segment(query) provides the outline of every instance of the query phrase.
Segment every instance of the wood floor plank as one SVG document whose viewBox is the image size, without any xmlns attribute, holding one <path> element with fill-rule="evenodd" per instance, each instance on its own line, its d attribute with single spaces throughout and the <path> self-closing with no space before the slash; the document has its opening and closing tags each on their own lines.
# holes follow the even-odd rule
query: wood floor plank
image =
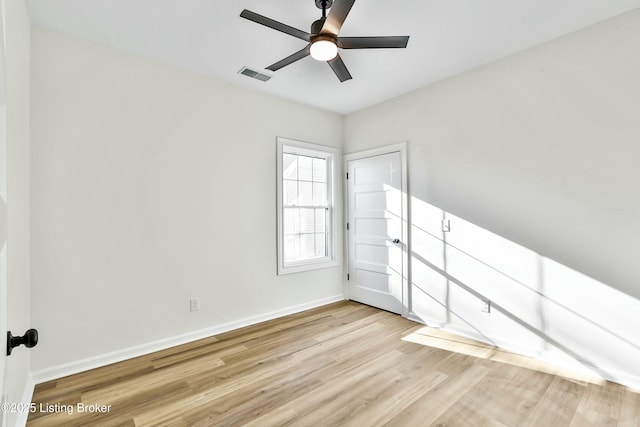
<svg viewBox="0 0 640 427">
<path fill-rule="evenodd" d="M 396 414 L 401 412 L 407 407 L 412 404 L 421 396 L 444 381 L 448 376 L 434 369 L 431 364 L 423 362 L 430 351 L 426 350 L 420 354 L 414 354 L 413 357 L 403 356 L 391 370 L 393 374 L 390 381 L 382 387 L 373 387 L 364 391 L 359 398 L 363 401 L 360 410 L 343 415 L 344 425 L 362 426 L 367 425 L 382 425 L 391 419 Z"/>
<path fill-rule="evenodd" d="M 521 369 L 508 365 L 502 365 L 496 368 L 494 363 L 485 363 L 492 371 L 462 395 L 451 409 L 437 419 L 434 423 L 445 425 L 461 425 L 472 420 L 479 425 L 492 425 L 521 426 L 546 390 L 552 380 L 553 376 L 534 371 Z"/>
<path fill-rule="evenodd" d="M 490 369 L 480 363 L 476 364 L 465 364 L 459 367 L 458 373 L 453 375 L 448 375 L 445 380 L 428 390 L 402 411 L 397 414 L 384 424 L 386 426 L 415 426 L 430 425 L 443 414 L 448 413 L 455 404 L 466 391 L 480 381 L 490 373 Z"/>
<path fill-rule="evenodd" d="M 173 426 L 383 426 L 508 426 L 527 427 L 602 426 L 639 427 L 640 394 L 613 383 L 582 381 L 538 361 L 513 354 L 450 333 L 420 325 L 396 315 L 354 302 L 341 302 L 233 331 L 46 383 L 36 385 L 33 403 L 58 410 L 38 411 L 29 415 L 28 426 L 93 426 L 108 427 Z M 76 405 L 97 403 L 111 406 L 108 412 L 79 412 Z M 61 408 L 75 409 L 71 415 Z"/>
<path fill-rule="evenodd" d="M 354 404 L 351 399 L 353 390 L 359 387 L 366 386 L 378 380 L 378 375 L 368 370 L 371 365 L 375 364 L 381 372 L 391 368 L 396 360 L 396 355 L 392 352 L 386 352 L 372 358 L 369 362 L 351 372 L 346 372 L 341 375 L 342 381 L 326 381 L 310 395 L 300 396 L 292 396 L 290 401 L 276 410 L 278 414 L 283 412 L 292 414 L 294 417 L 288 420 L 283 425 L 295 423 L 299 425 L 318 425 L 317 422 L 328 423 L 325 425 L 338 425 L 323 417 L 330 414 L 326 414 L 327 409 L 331 412 L 341 412 L 345 406 Z M 266 414 L 246 425 L 253 426 L 258 426 L 270 417 L 270 414 Z M 339 401 L 340 405 L 330 405 L 335 401 Z"/>
<path fill-rule="evenodd" d="M 570 425 L 571 421 L 575 415 L 579 403 L 586 388 L 586 384 L 555 376 L 542 397 L 538 400 L 545 404 L 537 404 L 522 425 L 524 427 L 533 427 L 543 425 L 555 426 L 553 425 L 564 426 Z"/>
<path fill-rule="evenodd" d="M 630 392 L 628 389 L 623 394 L 622 401 L 620 405 L 620 414 L 618 420 L 618 427 L 637 427 L 640 422 L 640 391 Z"/>
</svg>

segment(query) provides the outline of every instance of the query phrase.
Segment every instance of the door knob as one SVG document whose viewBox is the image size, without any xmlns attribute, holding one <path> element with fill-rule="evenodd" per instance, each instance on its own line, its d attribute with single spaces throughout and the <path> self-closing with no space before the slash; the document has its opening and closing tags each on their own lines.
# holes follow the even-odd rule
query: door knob
<svg viewBox="0 0 640 427">
<path fill-rule="evenodd" d="M 34 347 L 38 342 L 38 333 L 36 329 L 28 329 L 23 336 L 14 337 L 10 331 L 7 332 L 7 355 L 11 355 L 12 349 L 23 344 L 28 348 Z"/>
<path fill-rule="evenodd" d="M 396 238 L 391 241 L 395 244 L 397 244 L 401 243 L 400 239 Z"/>
</svg>

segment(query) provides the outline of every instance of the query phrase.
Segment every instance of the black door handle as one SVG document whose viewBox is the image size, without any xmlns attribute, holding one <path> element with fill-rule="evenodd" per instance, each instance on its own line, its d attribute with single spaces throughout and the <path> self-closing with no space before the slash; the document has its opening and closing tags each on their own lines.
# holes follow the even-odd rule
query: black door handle
<svg viewBox="0 0 640 427">
<path fill-rule="evenodd" d="M 28 329 L 23 336 L 14 337 L 10 331 L 7 332 L 7 355 L 11 355 L 12 349 L 23 344 L 28 348 L 34 347 L 38 342 L 38 333 L 36 329 Z"/>
<path fill-rule="evenodd" d="M 395 244 L 397 244 L 401 243 L 400 239 L 396 238 L 391 241 Z"/>
</svg>

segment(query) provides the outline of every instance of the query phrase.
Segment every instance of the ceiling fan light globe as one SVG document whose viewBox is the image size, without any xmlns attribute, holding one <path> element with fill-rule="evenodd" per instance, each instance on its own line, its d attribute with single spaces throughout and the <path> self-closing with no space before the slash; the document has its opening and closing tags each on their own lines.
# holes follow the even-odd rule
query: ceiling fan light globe
<svg viewBox="0 0 640 427">
<path fill-rule="evenodd" d="M 310 55 L 315 59 L 319 61 L 328 61 L 334 59 L 337 55 L 338 51 L 338 47 L 333 41 L 327 40 L 318 40 L 313 43 L 310 48 Z"/>
</svg>

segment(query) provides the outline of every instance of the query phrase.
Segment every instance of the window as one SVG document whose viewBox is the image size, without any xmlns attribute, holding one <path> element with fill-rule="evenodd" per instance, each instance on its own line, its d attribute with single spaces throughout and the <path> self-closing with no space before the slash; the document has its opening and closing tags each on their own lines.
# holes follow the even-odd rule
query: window
<svg viewBox="0 0 640 427">
<path fill-rule="evenodd" d="M 336 152 L 335 148 L 300 142 L 278 137 L 277 183 L 278 187 L 278 275 L 337 265 L 335 254 L 335 216 L 333 187 Z"/>
</svg>

